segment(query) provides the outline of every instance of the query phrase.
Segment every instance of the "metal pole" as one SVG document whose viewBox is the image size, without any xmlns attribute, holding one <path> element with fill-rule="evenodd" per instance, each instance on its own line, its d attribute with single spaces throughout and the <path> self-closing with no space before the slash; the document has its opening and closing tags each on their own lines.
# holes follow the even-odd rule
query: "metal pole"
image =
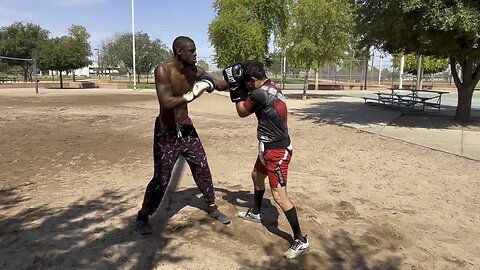
<svg viewBox="0 0 480 270">
<path fill-rule="evenodd" d="M 402 52 L 401 62 L 400 63 L 399 80 L 399 89 L 402 89 L 403 87 L 403 76 L 405 60 L 405 56 Z"/>
<path fill-rule="evenodd" d="M 100 72 L 101 74 L 100 69 L 100 49 L 96 49 L 97 51 L 97 67 L 98 65 L 97 70 L 98 78 L 100 81 Z"/>
<path fill-rule="evenodd" d="M 417 61 L 417 74 L 416 89 L 421 89 L 422 85 L 421 80 L 422 82 L 422 64 L 423 56 L 421 55 L 419 55 Z"/>
<path fill-rule="evenodd" d="M 383 61 L 383 57 L 381 55 L 380 59 L 379 72 L 378 78 L 378 82 L 379 86 L 381 84 L 382 68 Z"/>
<path fill-rule="evenodd" d="M 374 48 L 372 51 L 372 58 L 371 65 L 372 79 L 371 77 L 372 83 L 375 79 L 374 78 L 374 58 L 375 60 Z"/>
<path fill-rule="evenodd" d="M 135 49 L 135 36 L 134 17 L 134 0 L 131 1 L 132 20 L 132 35 L 133 61 L 133 90 L 136 90 L 136 68 Z"/>
<path fill-rule="evenodd" d="M 368 59 L 369 61 L 368 57 L 370 56 L 369 53 L 369 47 L 366 51 L 365 68 L 365 77 L 364 86 L 364 90 L 367 90 L 367 86 L 368 74 Z"/>
<path fill-rule="evenodd" d="M 38 87 L 37 71 L 36 65 L 37 67 L 36 60 L 37 59 L 33 59 L 33 69 L 35 84 L 35 93 L 38 94 L 39 94 Z"/>
</svg>

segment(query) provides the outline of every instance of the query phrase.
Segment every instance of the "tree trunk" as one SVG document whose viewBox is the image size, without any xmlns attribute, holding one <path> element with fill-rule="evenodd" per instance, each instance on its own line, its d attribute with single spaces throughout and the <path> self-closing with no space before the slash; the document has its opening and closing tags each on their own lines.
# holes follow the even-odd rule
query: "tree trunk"
<svg viewBox="0 0 480 270">
<path fill-rule="evenodd" d="M 455 118 L 458 121 L 465 122 L 470 120 L 471 112 L 471 106 L 473 93 L 473 89 L 471 90 L 470 91 L 469 87 L 462 86 L 462 88 L 458 88 L 458 100 Z"/>
<path fill-rule="evenodd" d="M 24 74 L 23 73 L 24 77 L 24 82 L 27 82 L 28 80 L 28 66 L 24 65 L 22 65 L 23 72 Z"/>
<path fill-rule="evenodd" d="M 63 85 L 63 78 L 62 71 L 60 71 L 60 88 L 63 89 L 64 88 Z"/>
<path fill-rule="evenodd" d="M 455 117 L 456 120 L 462 122 L 468 122 L 471 118 L 471 104 L 474 90 L 476 86 L 480 79 L 480 65 L 475 66 L 475 62 L 471 59 L 467 58 L 457 58 L 453 56 L 450 58 L 450 62 L 452 73 L 457 90 L 458 94 L 458 100 L 456 112 Z M 462 78 L 460 78 L 456 67 L 457 62 L 461 65 Z"/>
<path fill-rule="evenodd" d="M 306 100 L 307 98 L 308 79 L 309 70 L 309 66 L 306 70 L 306 71 L 304 79 L 304 83 L 302 96 L 302 100 Z"/>
</svg>

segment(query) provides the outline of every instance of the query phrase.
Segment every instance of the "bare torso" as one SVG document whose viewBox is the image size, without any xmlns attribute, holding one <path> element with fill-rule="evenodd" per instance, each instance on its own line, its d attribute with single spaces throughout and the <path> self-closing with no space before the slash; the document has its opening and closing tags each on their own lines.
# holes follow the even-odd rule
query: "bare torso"
<svg viewBox="0 0 480 270">
<path fill-rule="evenodd" d="M 173 119 L 175 123 L 180 123 L 188 118 L 188 109 L 187 104 L 183 99 L 182 95 L 191 90 L 197 79 L 197 78 L 206 73 L 203 69 L 196 66 L 184 66 L 180 68 L 178 66 L 174 61 L 159 65 L 155 70 L 155 78 L 157 94 L 160 106 L 159 116 L 166 122 L 171 122 Z"/>
</svg>

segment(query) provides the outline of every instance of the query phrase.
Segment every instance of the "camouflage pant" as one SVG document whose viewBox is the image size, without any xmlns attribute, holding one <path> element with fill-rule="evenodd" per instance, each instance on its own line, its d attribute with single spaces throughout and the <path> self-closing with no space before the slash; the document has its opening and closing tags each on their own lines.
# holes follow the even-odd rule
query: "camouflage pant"
<svg viewBox="0 0 480 270">
<path fill-rule="evenodd" d="M 213 204 L 215 200 L 212 179 L 205 152 L 203 146 L 193 125 L 182 126 L 182 137 L 178 138 L 176 129 L 161 129 L 156 126 L 154 136 L 154 144 L 153 148 L 154 158 L 154 173 L 153 177 L 147 186 L 142 206 L 143 212 L 149 215 L 153 214 L 159 206 L 164 195 L 171 177 L 174 165 L 181 154 L 189 165 L 195 182 L 202 193 L 207 204 Z"/>
</svg>

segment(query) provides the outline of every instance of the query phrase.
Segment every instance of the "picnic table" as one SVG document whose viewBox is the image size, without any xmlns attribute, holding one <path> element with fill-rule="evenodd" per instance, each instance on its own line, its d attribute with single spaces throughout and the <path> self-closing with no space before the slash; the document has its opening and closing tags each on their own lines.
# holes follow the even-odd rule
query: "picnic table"
<svg viewBox="0 0 480 270">
<path fill-rule="evenodd" d="M 0 77 L 0 83 L 12 82 L 16 82 L 16 78 L 2 77 Z"/>
<path fill-rule="evenodd" d="M 444 91 L 429 90 L 419 89 L 390 89 L 390 92 L 379 92 L 373 93 L 377 96 L 376 98 L 370 97 L 362 97 L 366 103 L 375 103 L 387 105 L 393 105 L 410 107 L 414 109 L 416 105 L 420 105 L 423 112 L 426 106 L 436 108 L 440 111 L 441 105 L 441 99 L 443 94 L 446 94 L 450 92 Z"/>
</svg>

